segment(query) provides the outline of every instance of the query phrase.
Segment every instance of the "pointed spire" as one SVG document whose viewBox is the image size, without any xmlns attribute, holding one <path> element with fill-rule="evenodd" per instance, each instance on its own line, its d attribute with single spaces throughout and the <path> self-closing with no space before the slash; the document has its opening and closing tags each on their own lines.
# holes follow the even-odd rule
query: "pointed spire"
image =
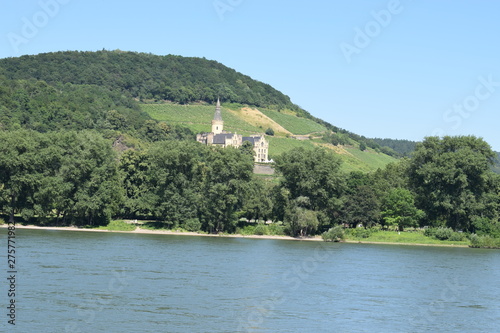
<svg viewBox="0 0 500 333">
<path fill-rule="evenodd" d="M 219 98 L 218 98 L 216 106 L 216 112 L 215 110 L 214 120 L 221 121 L 222 121 L 221 109 L 220 100 Z"/>
</svg>

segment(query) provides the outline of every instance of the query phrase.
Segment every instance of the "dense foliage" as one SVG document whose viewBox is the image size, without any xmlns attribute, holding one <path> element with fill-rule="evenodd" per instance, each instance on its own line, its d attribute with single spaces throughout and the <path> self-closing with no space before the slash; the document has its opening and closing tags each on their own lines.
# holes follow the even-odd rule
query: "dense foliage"
<svg viewBox="0 0 500 333">
<path fill-rule="evenodd" d="M 193 231 L 220 232 L 235 232 L 240 219 L 271 220 L 284 223 L 282 231 L 295 237 L 323 233 L 325 240 L 340 240 L 342 234 L 337 226 L 352 227 L 351 237 L 368 237 L 371 233 L 370 228 L 376 225 L 389 229 L 403 230 L 416 227 L 429 227 L 429 237 L 460 241 L 466 236 L 458 231 L 476 235 L 476 244 L 495 244 L 487 238 L 500 238 L 500 176 L 488 170 L 494 153 L 483 140 L 473 137 L 430 137 L 418 146 L 413 158 L 393 164 L 372 174 L 357 172 L 345 174 L 340 169 L 340 158 L 323 149 L 306 150 L 298 148 L 283 154 L 276 159 L 276 169 L 280 175 L 279 182 L 267 182 L 253 175 L 252 155 L 245 149 L 209 147 L 190 141 L 165 140 L 148 144 L 142 149 L 129 149 L 119 154 L 112 149 L 111 141 L 94 131 L 72 131 L 40 133 L 30 130 L 0 131 L 0 210 L 9 215 L 20 215 L 25 221 L 35 218 L 42 223 L 85 225 L 105 225 L 112 218 L 146 219 L 158 221 L 157 226 L 178 227 Z M 262 234 L 270 232 L 270 227 L 261 226 L 253 230 Z"/>
<path fill-rule="evenodd" d="M 78 85 L 84 84 L 95 85 L 141 100 L 168 100 L 182 104 L 197 101 L 215 102 L 219 97 L 226 102 L 232 102 L 279 109 L 286 108 L 305 112 L 292 103 L 288 97 L 267 84 L 255 80 L 217 62 L 201 58 L 176 56 L 172 55 L 163 56 L 141 53 L 103 50 L 96 52 L 76 52 L 70 51 L 0 59 L 0 74 L 10 79 L 23 80 L 35 79 L 44 81 L 51 85 L 71 83 Z"/>
<path fill-rule="evenodd" d="M 498 247 L 500 236 L 500 176 L 490 171 L 498 157 L 484 140 L 474 137 L 429 137 L 414 147 L 410 141 L 371 139 L 343 130 L 316 118 L 291 103 L 289 98 L 265 84 L 255 81 L 216 62 L 197 58 L 102 51 L 98 52 L 64 52 L 0 60 L 0 213 L 44 224 L 83 225 L 106 225 L 112 218 L 145 219 L 156 221 L 156 227 L 179 227 L 192 231 L 219 232 L 248 231 L 299 236 L 322 234 L 325 240 L 338 241 L 344 237 L 343 228 L 350 227 L 348 235 L 361 238 L 370 236 L 372 226 L 402 231 L 409 228 L 429 227 L 427 234 L 437 239 L 462 241 L 466 234 L 473 246 Z M 264 106 L 277 110 L 287 108 L 326 126 L 330 131 L 322 137 L 327 143 L 346 145 L 357 143 L 362 150 L 371 148 L 393 156 L 409 156 L 371 174 L 341 171 L 341 160 L 328 150 L 295 148 L 277 156 L 275 166 L 278 177 L 271 180 L 253 176 L 252 147 L 218 149 L 197 144 L 190 130 L 153 120 L 139 108 L 138 101 L 167 99 L 181 103 L 196 101 L 213 102 L 218 96 L 230 102 Z M 239 220 L 273 220 L 274 224 L 240 225 Z"/>
<path fill-rule="evenodd" d="M 470 229 L 474 216 L 488 215 L 492 218 L 497 218 L 498 209 L 485 211 L 486 205 L 494 205 L 498 204 L 498 198 L 488 196 L 492 187 L 492 183 L 499 179 L 488 172 L 493 162 L 494 154 L 488 144 L 481 139 L 470 136 L 464 137 L 445 137 L 441 139 L 434 137 L 427 138 L 423 143 L 419 145 L 411 161 L 408 172 L 411 186 L 415 192 L 418 204 L 426 212 L 429 219 L 457 230 Z"/>
<path fill-rule="evenodd" d="M 30 129 L 40 132 L 67 130 L 84 130 L 88 129 L 97 130 L 109 136 L 117 136 L 121 133 L 128 133 L 136 137 L 149 141 L 158 141 L 168 139 L 176 139 L 193 138 L 194 134 L 190 130 L 176 126 L 172 126 L 152 120 L 139 106 L 134 100 L 119 93 L 100 86 L 92 85 L 58 84 L 52 86 L 43 81 L 33 79 L 25 80 L 10 80 L 0 77 L 0 130 Z"/>
<path fill-rule="evenodd" d="M 236 149 L 212 149 L 194 142 L 184 144 L 179 141 L 163 141 L 151 144 L 147 150 L 130 150 L 123 152 L 120 158 L 112 149 L 110 141 L 93 131 L 75 132 L 71 131 L 42 133 L 28 130 L 0 131 L 0 204 L 4 213 L 11 215 L 18 214 L 27 221 L 35 217 L 41 222 L 81 225 L 107 224 L 112 216 L 136 217 L 141 216 L 156 219 L 171 226 L 187 226 L 191 228 L 198 223 L 198 227 L 211 232 L 234 231 L 235 222 L 247 202 L 246 190 L 254 186 L 252 182 L 253 159 L 251 155 Z"/>
<path fill-rule="evenodd" d="M 52 216 L 56 222 L 82 224 L 106 223 L 117 212 L 122 200 L 119 175 L 115 155 L 110 144 L 95 132 L 52 132 L 48 134 L 42 134 L 32 131 L 21 130 L 9 132 L 0 131 L 0 202 L 5 212 L 12 216 L 18 212 L 26 221 L 37 215 L 42 220 Z"/>
<path fill-rule="evenodd" d="M 377 144 L 382 147 L 387 147 L 391 149 L 397 153 L 402 156 L 409 157 L 416 147 L 417 142 L 409 140 L 396 139 L 392 139 L 384 138 L 385 139 L 378 138 L 374 138 L 373 141 Z"/>
</svg>

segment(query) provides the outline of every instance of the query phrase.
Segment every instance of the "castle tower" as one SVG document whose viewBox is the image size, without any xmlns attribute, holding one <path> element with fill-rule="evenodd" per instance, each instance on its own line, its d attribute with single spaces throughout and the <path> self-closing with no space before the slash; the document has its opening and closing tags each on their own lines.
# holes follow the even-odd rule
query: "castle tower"
<svg viewBox="0 0 500 333">
<path fill-rule="evenodd" d="M 223 129 L 223 122 L 221 113 L 221 109 L 220 102 L 219 98 L 218 98 L 216 106 L 216 110 L 214 115 L 214 119 L 212 121 L 212 131 L 214 134 L 218 134 L 222 133 Z"/>
</svg>

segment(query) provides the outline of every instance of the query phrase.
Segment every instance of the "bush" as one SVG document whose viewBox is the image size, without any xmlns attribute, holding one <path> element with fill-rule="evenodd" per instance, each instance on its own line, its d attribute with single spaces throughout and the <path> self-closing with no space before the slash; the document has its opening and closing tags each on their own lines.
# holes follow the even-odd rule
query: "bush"
<svg viewBox="0 0 500 333">
<path fill-rule="evenodd" d="M 434 228 L 426 228 L 424 231 L 424 236 L 429 237 L 433 237 L 431 238 L 435 237 L 436 231 L 438 229 Z"/>
<path fill-rule="evenodd" d="M 0 218 L 0 225 L 4 225 L 5 224 L 5 220 L 2 218 Z"/>
<path fill-rule="evenodd" d="M 265 132 L 265 134 L 270 136 L 274 136 L 275 133 L 273 129 L 272 128 L 268 128 Z"/>
<path fill-rule="evenodd" d="M 256 227 L 252 225 L 247 225 L 242 228 L 237 228 L 236 231 L 237 234 L 246 235 L 254 235 L 255 233 L 255 229 Z"/>
<path fill-rule="evenodd" d="M 105 226 L 100 226 L 99 229 L 109 230 L 110 231 L 132 231 L 136 229 L 136 226 L 132 224 L 124 222 L 123 220 L 112 220 Z"/>
<path fill-rule="evenodd" d="M 285 235 L 285 229 L 283 225 L 280 225 L 276 223 L 271 223 L 273 224 L 268 225 L 269 234 L 272 235 Z"/>
<path fill-rule="evenodd" d="M 372 232 L 372 230 L 371 229 L 359 228 L 353 228 L 355 229 L 350 229 L 350 235 L 354 238 L 368 238 L 371 236 Z"/>
<path fill-rule="evenodd" d="M 466 238 L 466 234 L 459 232 L 455 232 L 450 228 L 441 227 L 437 228 L 429 228 L 425 229 L 424 234 L 425 236 L 438 239 L 438 240 L 459 241 L 464 241 Z"/>
<path fill-rule="evenodd" d="M 454 232 L 453 233 L 448 239 L 450 241 L 464 241 L 466 239 L 466 235 L 464 233 Z"/>
<path fill-rule="evenodd" d="M 500 224 L 498 221 L 489 219 L 490 218 L 478 217 L 474 217 L 472 221 L 472 224 L 476 234 L 480 236 L 487 235 L 488 235 L 495 238 L 500 238 Z"/>
<path fill-rule="evenodd" d="M 440 240 L 448 240 L 453 234 L 453 230 L 450 228 L 445 228 L 441 227 L 436 230 L 434 237 Z"/>
<path fill-rule="evenodd" d="M 266 225 L 262 224 L 258 224 L 255 228 L 254 233 L 256 235 L 267 235 L 268 233 L 268 229 Z"/>
<path fill-rule="evenodd" d="M 471 234 L 469 238 L 470 240 L 470 247 L 477 248 L 485 248 L 500 249 L 500 238 L 495 238 L 488 236 L 480 236 L 476 234 Z"/>
<path fill-rule="evenodd" d="M 184 226 L 183 227 L 188 231 L 192 232 L 196 232 L 200 230 L 202 226 L 202 225 L 198 218 L 191 218 L 193 219 L 189 219 L 184 222 Z"/>
<path fill-rule="evenodd" d="M 326 241 L 330 241 L 337 242 L 345 239 L 345 234 L 342 226 L 338 225 L 334 227 L 325 232 L 321 235 L 323 240 Z"/>
</svg>

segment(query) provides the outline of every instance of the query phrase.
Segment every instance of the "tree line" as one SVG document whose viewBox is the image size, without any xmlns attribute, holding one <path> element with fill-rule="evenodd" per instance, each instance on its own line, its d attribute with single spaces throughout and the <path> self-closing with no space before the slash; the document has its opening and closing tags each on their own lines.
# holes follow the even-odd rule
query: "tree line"
<svg viewBox="0 0 500 333">
<path fill-rule="evenodd" d="M 5 214 L 20 215 L 24 220 L 67 225 L 105 225 L 113 218 L 153 219 L 168 227 L 181 227 L 191 231 L 234 232 L 240 219 L 267 220 L 283 223 L 286 233 L 293 236 L 319 234 L 337 225 L 369 228 L 377 224 L 387 228 L 434 227 L 500 237 L 500 176 L 491 172 L 489 168 L 495 155 L 487 143 L 473 136 L 436 138 L 428 137 L 420 144 L 411 158 L 402 160 L 370 174 L 358 172 L 345 173 L 341 171 L 341 160 L 331 152 L 318 148 L 310 150 L 298 148 L 276 157 L 275 167 L 280 177 L 273 182 L 253 175 L 252 150 L 246 149 L 208 147 L 189 140 L 168 140 L 153 142 L 140 149 L 130 149 L 120 152 L 113 150 L 110 140 L 95 131 L 73 131 L 41 133 L 29 130 L 0 131 L 0 206 Z"/>
<path fill-rule="evenodd" d="M 15 80 L 5 79 L 0 76 L 0 130 L 30 129 L 39 132 L 70 130 L 97 130 L 105 136 L 110 137 L 125 133 L 129 136 L 144 141 L 158 141 L 171 138 L 182 139 L 194 139 L 194 134 L 187 128 L 169 125 L 154 120 L 146 113 L 142 111 L 136 101 L 117 92 L 95 85 L 77 85 L 69 83 L 52 86 L 43 81 L 33 79 L 23 80 Z"/>
<path fill-rule="evenodd" d="M 84 52 L 70 51 L 21 56 L 17 58 L 0 59 L 0 74 L 12 80 L 42 80 L 53 86 L 57 84 L 94 85 L 143 101 L 148 100 L 168 100 L 182 104 L 199 101 L 214 102 L 219 98 L 227 102 L 238 103 L 278 109 L 287 108 L 306 113 L 291 102 L 290 98 L 267 84 L 255 80 L 217 62 L 201 58 L 176 56 L 172 55 L 160 56 L 144 53 L 102 50 L 97 52 Z"/>
</svg>

